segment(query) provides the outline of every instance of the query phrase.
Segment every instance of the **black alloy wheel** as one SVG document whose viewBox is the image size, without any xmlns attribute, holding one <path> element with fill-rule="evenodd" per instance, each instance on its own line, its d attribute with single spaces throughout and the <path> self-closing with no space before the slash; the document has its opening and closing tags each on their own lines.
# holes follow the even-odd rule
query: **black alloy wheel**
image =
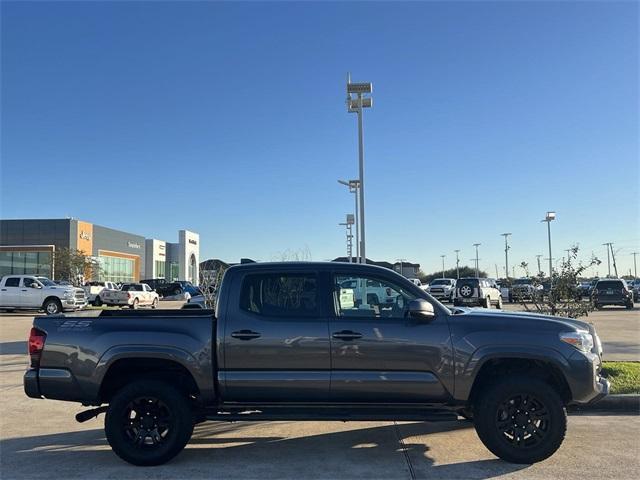
<svg viewBox="0 0 640 480">
<path fill-rule="evenodd" d="M 521 464 L 528 464 L 541 461 L 552 455 L 562 444 L 566 432 L 567 418 L 563 401 L 552 386 L 536 376 L 520 375 L 509 375 L 485 387 L 474 408 L 474 424 L 479 437 L 488 449 L 500 458 L 509 462 Z"/>
<path fill-rule="evenodd" d="M 107 439 L 114 452 L 124 460 L 135 465 L 158 465 L 166 462 L 179 453 L 188 442 L 193 431 L 194 419 L 188 396 L 171 385 L 160 381 L 145 380 L 129 384 L 116 393 L 110 401 L 105 420 L 105 431 Z"/>
<path fill-rule="evenodd" d="M 515 395 L 500 404 L 496 413 L 496 426 L 504 439 L 513 446 L 520 448 L 525 448 L 539 444 L 544 441 L 544 438 L 548 431 L 550 423 L 550 414 L 542 402 L 533 395 L 524 394 L 522 395 Z"/>
</svg>

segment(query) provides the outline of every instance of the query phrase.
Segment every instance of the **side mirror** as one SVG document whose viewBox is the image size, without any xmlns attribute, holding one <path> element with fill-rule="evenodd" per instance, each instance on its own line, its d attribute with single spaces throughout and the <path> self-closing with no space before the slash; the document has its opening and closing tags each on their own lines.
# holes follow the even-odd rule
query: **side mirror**
<svg viewBox="0 0 640 480">
<path fill-rule="evenodd" d="M 410 300 L 408 312 L 411 317 L 415 319 L 429 320 L 435 317 L 435 313 L 433 307 L 431 303 L 423 299 L 416 299 L 411 301 Z"/>
<path fill-rule="evenodd" d="M 32 289 L 33 288 L 38 289 L 42 287 L 37 283 L 35 283 L 35 282 L 30 285 Z"/>
</svg>

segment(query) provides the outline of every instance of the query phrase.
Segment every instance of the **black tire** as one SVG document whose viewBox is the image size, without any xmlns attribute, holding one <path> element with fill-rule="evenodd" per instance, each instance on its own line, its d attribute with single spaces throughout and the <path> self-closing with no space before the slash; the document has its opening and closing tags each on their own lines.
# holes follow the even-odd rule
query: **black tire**
<svg viewBox="0 0 640 480">
<path fill-rule="evenodd" d="M 491 309 L 491 302 L 490 297 L 487 296 L 484 300 L 483 305 L 483 307 L 487 309 Z"/>
<path fill-rule="evenodd" d="M 634 306 L 633 302 L 626 304 L 626 308 L 629 309 L 633 309 L 634 307 Z"/>
<path fill-rule="evenodd" d="M 158 298 L 154 298 L 154 299 L 151 306 L 152 309 L 156 309 L 158 305 L 159 301 L 158 302 Z"/>
<path fill-rule="evenodd" d="M 177 295 L 181 295 L 183 292 L 182 288 L 178 287 L 177 287 L 172 291 L 172 295 L 177 296 Z"/>
<path fill-rule="evenodd" d="M 529 464 L 541 461 L 555 453 L 562 443 L 566 434 L 567 414 L 561 398 L 552 386 L 539 379 L 519 375 L 506 377 L 484 389 L 474 408 L 474 422 L 477 433 L 484 445 L 499 458 L 512 463 Z"/>
<path fill-rule="evenodd" d="M 459 306 L 461 305 L 460 301 L 459 301 L 456 299 L 453 300 L 453 305 L 455 306 Z"/>
<path fill-rule="evenodd" d="M 94 300 L 93 304 L 95 305 L 93 306 L 99 307 L 103 305 L 103 303 L 99 295 L 97 295 Z"/>
<path fill-rule="evenodd" d="M 127 385 L 115 394 L 111 400 L 105 418 L 105 431 L 106 437 L 115 454 L 124 460 L 134 465 L 145 466 L 159 465 L 167 462 L 181 452 L 190 439 L 193 431 L 194 420 L 188 396 L 167 383 L 151 380 L 142 380 Z"/>
<path fill-rule="evenodd" d="M 132 304 L 130 305 L 130 309 L 138 309 L 139 303 L 139 302 L 138 298 L 134 298 L 134 300 Z"/>
<path fill-rule="evenodd" d="M 60 300 L 56 298 L 51 298 L 44 301 L 43 308 L 47 315 L 52 315 L 62 313 L 62 306 Z"/>
<path fill-rule="evenodd" d="M 501 295 L 498 299 L 498 301 L 496 305 L 497 310 L 498 309 L 502 309 L 503 304 Z"/>
</svg>

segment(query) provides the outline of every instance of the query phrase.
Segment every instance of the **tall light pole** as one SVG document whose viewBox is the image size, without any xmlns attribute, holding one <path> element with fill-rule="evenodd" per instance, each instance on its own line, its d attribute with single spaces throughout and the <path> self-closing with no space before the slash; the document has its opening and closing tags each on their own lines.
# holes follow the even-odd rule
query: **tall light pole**
<svg viewBox="0 0 640 480">
<path fill-rule="evenodd" d="M 400 274 L 404 276 L 403 271 L 403 262 L 406 262 L 407 260 L 408 259 L 400 258 L 395 260 L 397 261 L 395 262 L 399 262 L 399 264 Z"/>
<path fill-rule="evenodd" d="M 552 271 L 553 273 L 552 255 L 551 240 L 550 225 L 551 221 L 555 220 L 556 216 L 556 212 L 547 211 L 545 218 L 542 222 L 546 222 L 548 227 L 548 240 L 549 262 L 549 275 L 550 287 L 552 284 Z"/>
<path fill-rule="evenodd" d="M 610 243 L 605 243 L 602 245 L 607 247 L 607 255 L 608 273 L 608 277 L 611 277 L 611 264 L 609 248 L 611 247 L 612 243 L 608 242 Z"/>
<path fill-rule="evenodd" d="M 440 255 L 440 256 L 442 259 L 442 278 L 445 278 L 445 259 L 446 255 Z"/>
<path fill-rule="evenodd" d="M 634 279 L 636 279 L 638 278 L 637 273 L 636 256 L 638 255 L 638 252 L 632 252 L 632 254 L 634 258 Z"/>
<path fill-rule="evenodd" d="M 457 250 L 454 250 L 456 254 L 456 271 L 457 279 L 461 278 L 460 277 L 459 272 L 459 254 L 460 250 L 459 249 L 455 249 Z"/>
<path fill-rule="evenodd" d="M 539 275 L 542 271 L 541 270 L 540 258 L 544 255 L 538 254 L 536 256 L 538 269 L 538 273 Z"/>
<path fill-rule="evenodd" d="M 352 241 L 353 237 L 352 232 L 352 226 L 354 223 L 354 214 L 346 214 L 346 222 L 338 224 L 346 227 L 346 234 L 347 252 L 349 263 L 353 263 L 353 248 Z"/>
<path fill-rule="evenodd" d="M 365 230 L 364 188 L 364 154 L 362 118 L 363 108 L 369 108 L 373 105 L 371 97 L 363 97 L 363 94 L 371 94 L 372 90 L 372 83 L 352 83 L 350 75 L 348 73 L 347 82 L 347 102 L 348 112 L 353 113 L 357 113 L 358 123 L 359 166 L 359 214 L 360 226 L 359 230 L 360 236 L 360 263 L 366 263 Z M 355 94 L 355 99 L 351 96 Z"/>
<path fill-rule="evenodd" d="M 356 262 L 357 264 L 360 260 L 359 229 L 358 214 L 358 200 L 359 180 L 350 180 L 346 181 L 342 180 L 338 180 L 338 184 L 339 183 L 348 187 L 349 188 L 349 192 L 354 194 L 355 202 L 355 207 L 354 211 L 355 219 L 355 231 L 356 253 Z"/>
<path fill-rule="evenodd" d="M 478 243 L 473 244 L 474 248 L 475 246 L 476 254 L 475 262 L 476 268 L 476 277 L 479 277 L 479 264 L 478 251 L 478 247 L 482 244 Z"/>
<path fill-rule="evenodd" d="M 510 247 L 509 248 L 508 241 L 508 236 L 513 235 L 510 233 L 502 233 L 501 236 L 504 236 L 505 240 L 505 268 L 507 280 L 508 280 L 508 272 L 509 274 L 508 265 L 508 251 Z"/>
</svg>

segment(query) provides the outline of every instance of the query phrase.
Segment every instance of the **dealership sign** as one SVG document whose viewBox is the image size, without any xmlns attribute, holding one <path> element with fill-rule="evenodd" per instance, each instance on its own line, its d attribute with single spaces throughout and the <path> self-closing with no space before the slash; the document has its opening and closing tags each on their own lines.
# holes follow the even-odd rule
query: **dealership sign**
<svg viewBox="0 0 640 480">
<path fill-rule="evenodd" d="M 132 241 L 128 241 L 127 244 L 129 248 L 140 249 L 141 247 L 142 246 L 138 243 Z"/>
</svg>

